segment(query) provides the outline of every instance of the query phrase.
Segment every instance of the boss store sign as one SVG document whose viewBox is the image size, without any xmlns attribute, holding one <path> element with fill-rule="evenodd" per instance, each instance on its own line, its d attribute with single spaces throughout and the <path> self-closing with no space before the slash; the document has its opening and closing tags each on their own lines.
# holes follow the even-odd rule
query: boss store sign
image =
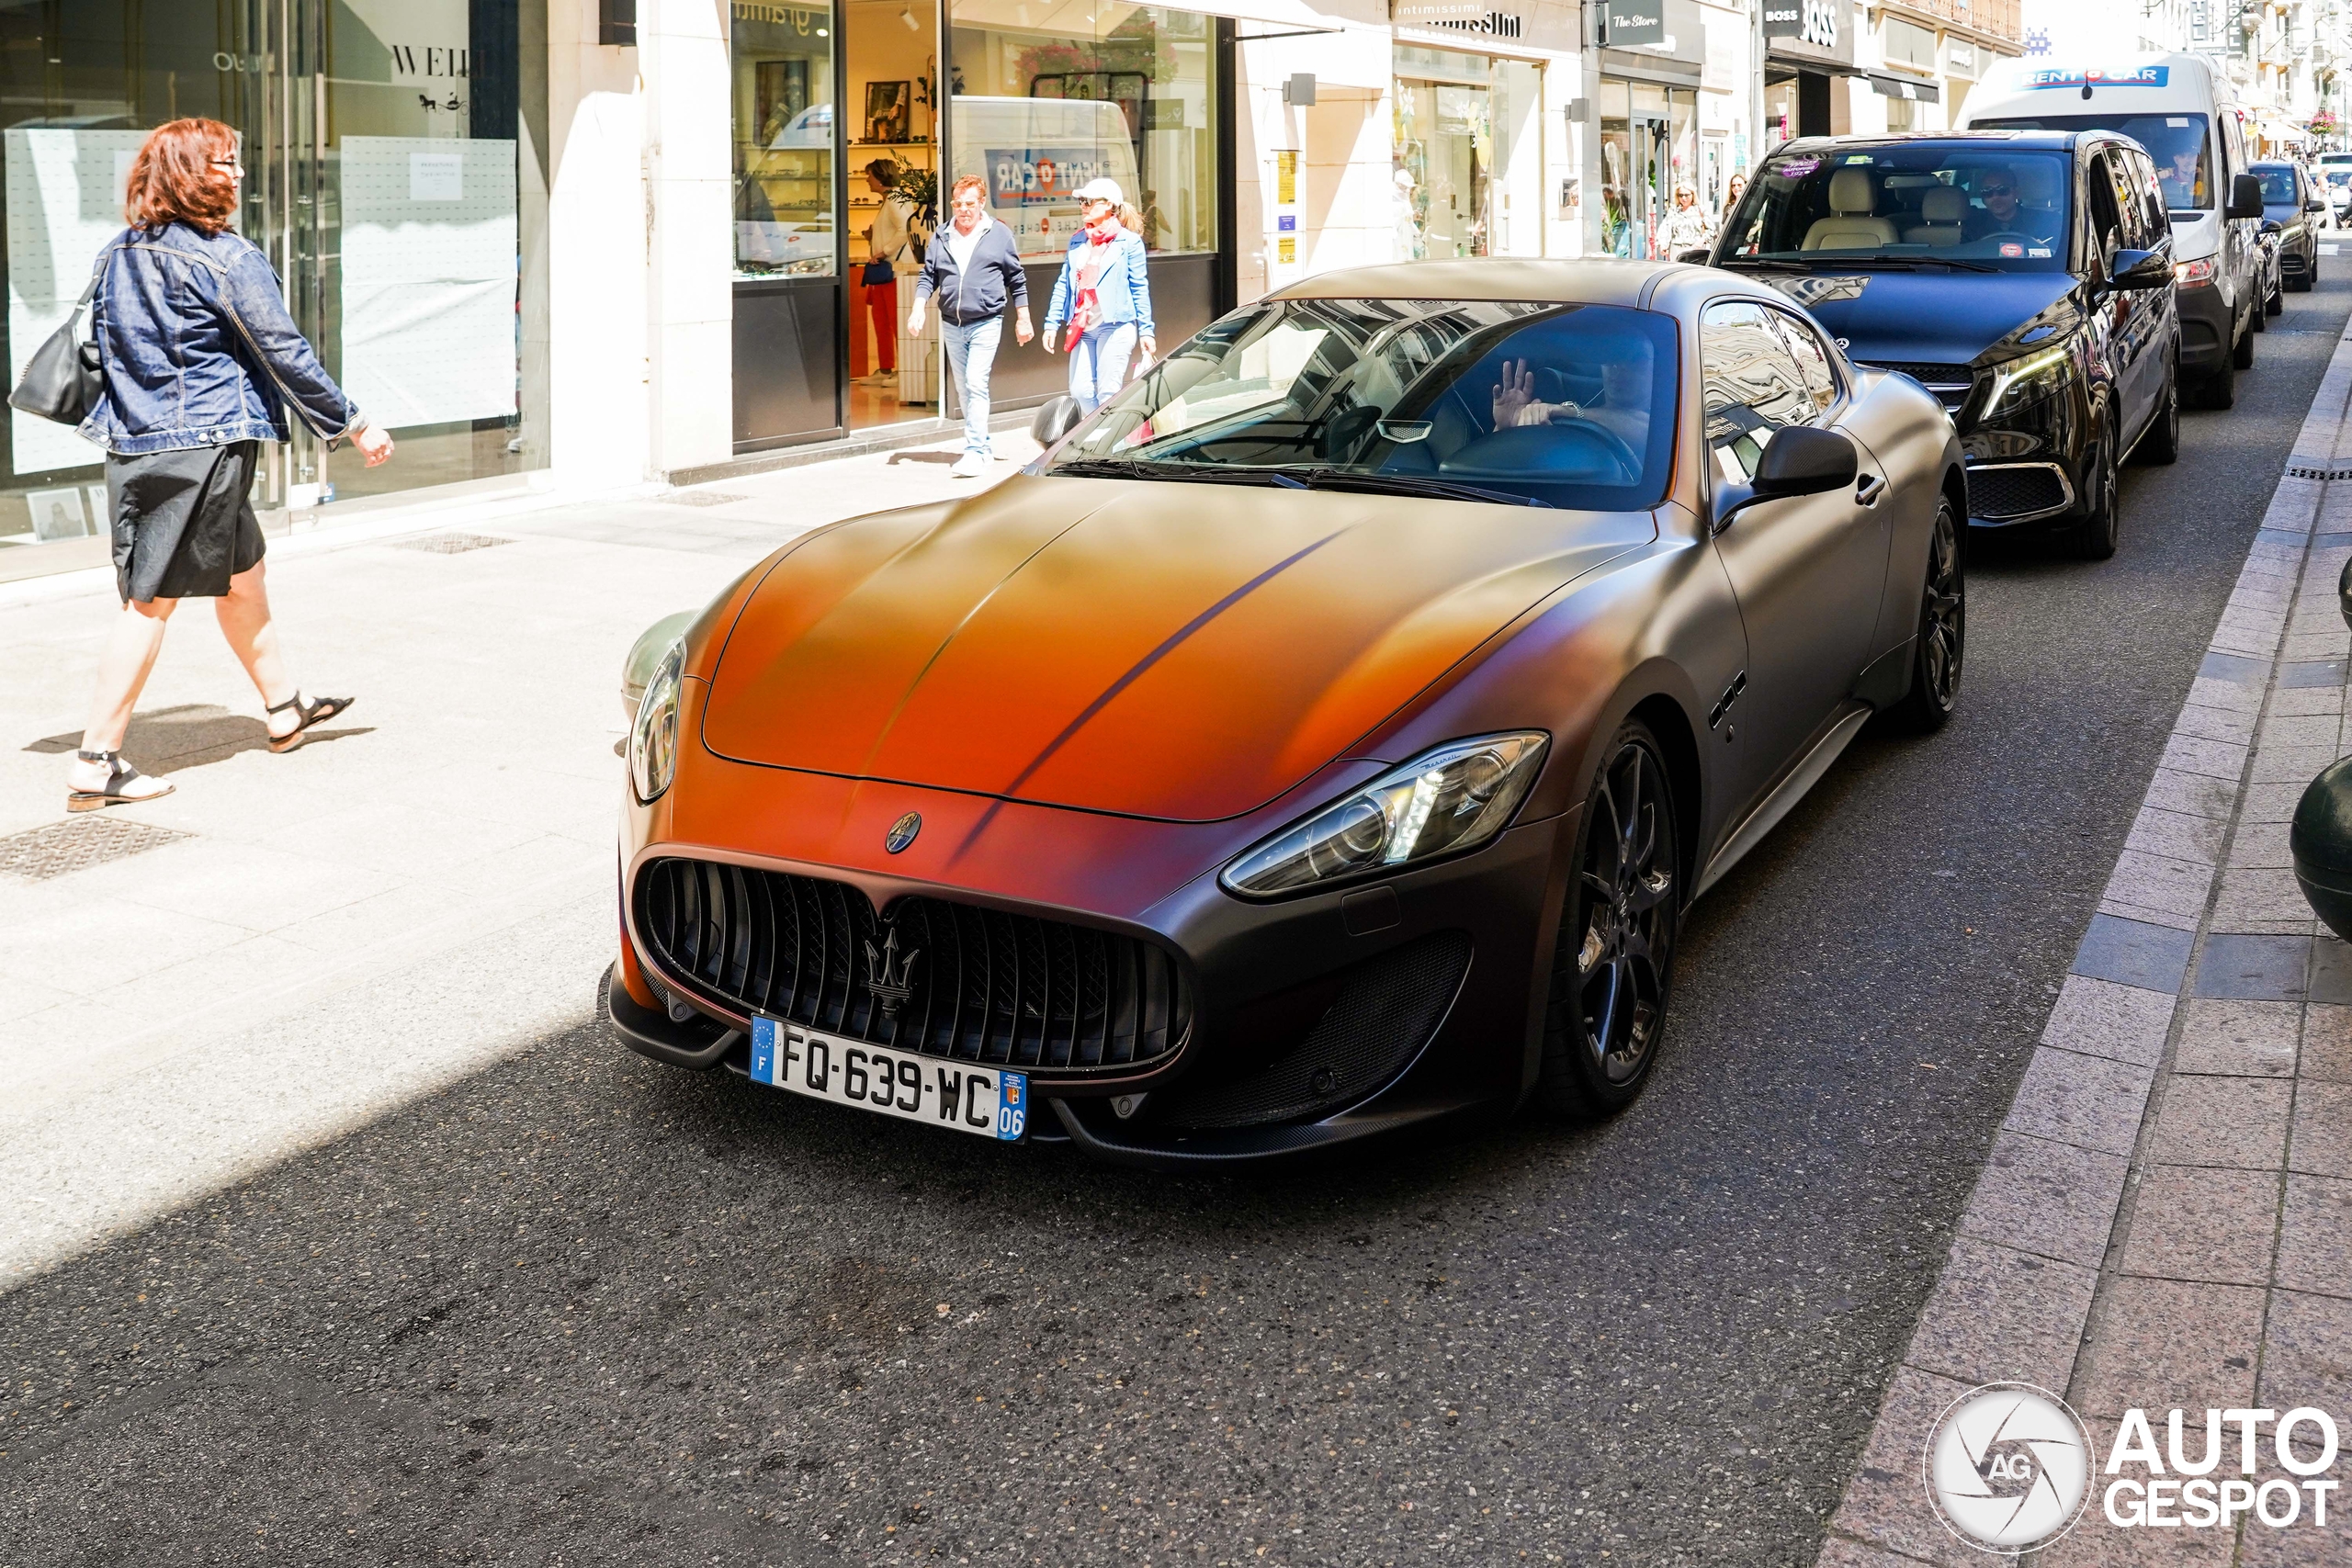
<svg viewBox="0 0 2352 1568">
<path fill-rule="evenodd" d="M 1762 0 L 1762 29 L 1770 52 L 1786 57 L 1851 62 L 1854 56 L 1851 0 Z"/>
</svg>

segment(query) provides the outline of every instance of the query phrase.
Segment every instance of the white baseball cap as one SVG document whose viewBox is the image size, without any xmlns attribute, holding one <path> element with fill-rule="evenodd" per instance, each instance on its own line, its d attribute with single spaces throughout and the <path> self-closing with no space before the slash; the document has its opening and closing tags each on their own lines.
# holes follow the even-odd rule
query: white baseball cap
<svg viewBox="0 0 2352 1568">
<path fill-rule="evenodd" d="M 1124 205 L 1124 194 L 1115 181 L 1106 177 L 1100 177 L 1084 184 L 1074 195 L 1083 202 L 1104 200 L 1115 206 Z"/>
</svg>

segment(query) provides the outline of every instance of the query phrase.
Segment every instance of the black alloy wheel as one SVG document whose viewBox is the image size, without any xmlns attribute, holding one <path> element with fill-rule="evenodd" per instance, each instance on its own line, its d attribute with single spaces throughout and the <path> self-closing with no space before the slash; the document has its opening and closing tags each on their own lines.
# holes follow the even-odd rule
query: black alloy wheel
<svg viewBox="0 0 2352 1568">
<path fill-rule="evenodd" d="M 2285 308 L 2284 294 L 2290 286 L 2285 279 L 2282 268 L 2278 288 L 2272 292 L 2267 303 L 2267 311 L 2268 316 L 2275 317 L 2282 314 Z"/>
<path fill-rule="evenodd" d="M 2111 412 L 2101 418 L 2099 439 L 2084 465 L 2084 485 L 2073 523 L 2052 536 L 2060 553 L 2075 558 L 2096 560 L 2109 559 L 2115 554 L 2120 536 L 2120 479 L 2117 458 L 2117 434 Z"/>
<path fill-rule="evenodd" d="M 2263 305 L 2257 300 L 2251 309 L 2248 328 L 2236 341 L 2231 359 L 2233 369 L 2249 369 L 2254 367 L 2256 347 L 2252 340 L 2255 333 L 2262 329 L 2256 323 L 2262 321 Z"/>
<path fill-rule="evenodd" d="M 1965 578 L 1957 515 L 1948 496 L 1939 500 L 1929 539 L 1919 619 L 1913 649 L 1911 688 L 1903 700 L 1887 712 L 1894 726 L 1923 734 L 1942 728 L 1955 708 L 1962 674 L 1965 647 Z"/>
<path fill-rule="evenodd" d="M 1678 829 L 1671 784 L 1660 748 L 1647 725 L 1630 719 L 1612 736 L 1587 799 L 1578 830 L 1575 880 L 1566 893 L 1549 994 L 1538 1097 L 1551 1110 L 1602 1118 L 1622 1110 L 1638 1095 L 1656 1061 L 1668 1001 L 1671 963 L 1682 902 Z"/>
<path fill-rule="evenodd" d="M 2250 332 L 2259 333 L 2267 331 L 2268 319 L 2283 308 L 2282 295 L 2269 290 L 2266 288 L 2262 300 L 2254 310 L 2250 323 Z"/>
<path fill-rule="evenodd" d="M 2178 458 L 2181 401 L 2177 348 L 2168 355 L 2165 383 L 2158 409 L 2141 436 L 2132 455 L 2134 461 L 2154 466 L 2174 464 Z"/>
</svg>

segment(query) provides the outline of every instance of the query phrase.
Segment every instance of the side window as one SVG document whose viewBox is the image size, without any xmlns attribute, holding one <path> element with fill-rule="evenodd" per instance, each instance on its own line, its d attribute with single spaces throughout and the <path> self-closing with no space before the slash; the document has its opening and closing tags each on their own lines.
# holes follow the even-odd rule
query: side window
<svg viewBox="0 0 2352 1568">
<path fill-rule="evenodd" d="M 2154 248 L 2165 239 L 2169 231 L 2168 211 L 2153 160 L 2144 154 L 2137 154 L 2131 159 L 2136 183 L 2141 192 L 2144 235 L 2142 248 Z"/>
<path fill-rule="evenodd" d="M 1700 323 L 1705 436 L 1723 479 L 1743 484 L 1753 476 L 1766 446 L 1780 429 L 1810 422 L 1816 410 L 1799 367 L 1772 322 L 1773 310 L 1745 301 L 1724 301 L 1707 307 Z"/>
<path fill-rule="evenodd" d="M 1815 410 L 1814 419 L 1825 416 L 1838 398 L 1838 382 L 1827 352 L 1814 326 L 1787 313 L 1775 311 L 1772 318 L 1800 371 Z"/>
<path fill-rule="evenodd" d="M 2108 156 L 2104 153 L 2095 156 L 2086 167 L 2084 176 L 2087 213 L 2094 251 L 2103 266 L 2118 248 L 2125 243 L 2118 187 Z"/>
</svg>

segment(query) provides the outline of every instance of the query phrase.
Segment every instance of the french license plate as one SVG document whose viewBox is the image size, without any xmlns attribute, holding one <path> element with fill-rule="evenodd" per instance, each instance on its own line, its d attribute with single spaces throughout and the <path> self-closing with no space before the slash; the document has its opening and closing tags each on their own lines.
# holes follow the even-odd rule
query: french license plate
<svg viewBox="0 0 2352 1568">
<path fill-rule="evenodd" d="M 1024 1135 L 1029 1102 L 1026 1075 L 962 1064 L 946 1064 L 922 1055 L 847 1041 L 768 1017 L 754 1018 L 749 1075 L 757 1082 L 815 1098 L 1003 1141 L 1018 1141 Z"/>
</svg>

